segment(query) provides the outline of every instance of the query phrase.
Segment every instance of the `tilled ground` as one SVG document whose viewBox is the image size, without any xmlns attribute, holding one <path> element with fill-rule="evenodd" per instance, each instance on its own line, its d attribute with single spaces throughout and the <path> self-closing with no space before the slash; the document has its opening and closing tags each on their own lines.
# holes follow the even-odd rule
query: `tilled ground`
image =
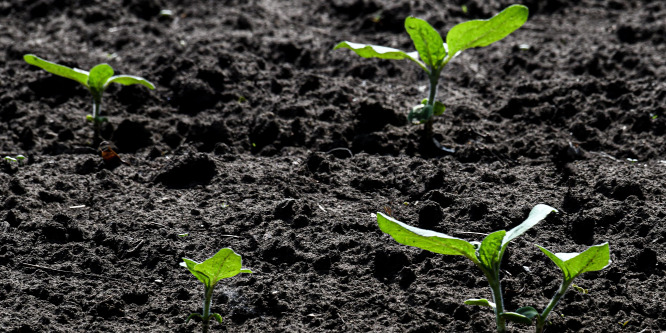
<svg viewBox="0 0 666 333">
<path fill-rule="evenodd" d="M 232 247 L 255 273 L 222 281 L 214 294 L 213 309 L 225 319 L 212 330 L 255 332 L 492 332 L 494 321 L 490 311 L 461 304 L 465 299 L 491 296 L 481 273 L 462 257 L 441 256 L 398 244 L 379 230 L 372 214 L 387 209 L 400 221 L 475 241 L 484 234 L 518 225 L 536 203 L 546 203 L 560 210 L 512 243 L 503 265 L 503 285 L 509 310 L 530 304 L 542 309 L 559 285 L 560 273 L 532 243 L 560 252 L 579 252 L 594 244 L 610 242 L 612 265 L 603 271 L 584 274 L 576 283 L 590 293 L 569 292 L 551 315 L 547 332 L 658 332 L 666 330 L 664 206 L 666 74 L 666 4 L 647 1 L 525 1 L 532 15 L 525 26 L 494 46 L 464 52 L 444 71 L 439 93 L 448 110 L 434 122 L 435 137 L 455 154 L 436 154 L 419 146 L 420 127 L 406 124 L 407 109 L 425 97 L 426 79 L 412 63 L 361 59 L 348 51 L 331 51 L 336 42 L 346 40 L 413 49 L 402 23 L 407 15 L 421 16 L 442 32 L 465 20 L 490 17 L 512 2 L 471 0 L 454 2 L 357 0 L 311 1 L 139 1 L 13 0 L 0 4 L 0 154 L 28 156 L 22 165 L 0 161 L 0 267 L 0 330 L 11 332 L 197 332 L 199 323 L 184 323 L 188 314 L 200 310 L 203 287 L 180 263 L 182 256 L 202 261 L 224 247 Z M 86 88 L 23 63 L 26 52 L 85 70 L 106 61 L 120 74 L 137 74 L 155 83 L 158 89 L 113 86 L 105 94 L 103 135 L 131 165 L 107 168 L 91 146 L 93 128 L 83 119 L 91 107 Z M 532 332 L 526 327 L 510 325 L 511 332 Z M 173 10 L 171 18 L 158 15 L 161 9 Z"/>
</svg>

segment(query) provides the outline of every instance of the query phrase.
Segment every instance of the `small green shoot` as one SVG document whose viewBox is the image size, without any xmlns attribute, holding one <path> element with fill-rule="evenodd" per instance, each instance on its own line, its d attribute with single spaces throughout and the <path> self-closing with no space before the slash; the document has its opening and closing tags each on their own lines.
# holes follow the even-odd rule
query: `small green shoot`
<svg viewBox="0 0 666 333">
<path fill-rule="evenodd" d="M 210 312 L 211 299 L 214 288 L 220 280 L 238 275 L 240 273 L 252 273 L 251 270 L 242 268 L 242 257 L 229 248 L 223 248 L 217 252 L 214 256 L 200 263 L 183 257 L 183 261 L 180 265 L 187 268 L 197 279 L 203 283 L 205 288 L 203 310 L 201 314 L 197 313 L 192 313 L 187 318 L 187 323 L 193 317 L 198 317 L 202 319 L 203 333 L 207 333 L 209 329 L 209 322 L 211 317 L 215 319 L 221 324 L 222 318 L 220 314 Z"/>
<path fill-rule="evenodd" d="M 129 85 L 140 84 L 152 90 L 156 87 L 145 79 L 137 76 L 125 75 L 114 75 L 114 71 L 110 65 L 104 63 L 94 66 L 89 72 L 76 68 L 72 68 L 57 64 L 38 57 L 32 54 L 25 54 L 24 59 L 27 63 L 41 68 L 47 72 L 79 82 L 89 90 L 93 98 L 93 107 L 92 114 L 85 116 L 87 120 L 93 123 L 95 134 L 93 145 L 95 145 L 102 141 L 100 137 L 100 124 L 108 119 L 100 116 L 101 112 L 102 98 L 103 93 L 110 83 L 118 83 L 124 85 Z"/>
<path fill-rule="evenodd" d="M 426 141 L 432 141 L 432 133 L 433 117 L 443 114 L 446 108 L 441 102 L 436 101 L 437 87 L 442 69 L 456 56 L 461 52 L 468 49 L 487 46 L 506 37 L 525 23 L 528 17 L 528 8 L 522 5 L 511 5 L 490 19 L 484 20 L 473 20 L 461 23 L 453 27 L 446 36 L 446 44 L 438 32 L 426 21 L 415 17 L 407 17 L 405 21 L 405 28 L 413 41 L 416 52 L 406 52 L 398 49 L 382 46 L 356 43 L 344 41 L 336 45 L 334 49 L 346 48 L 351 50 L 361 57 L 399 60 L 406 59 L 413 61 L 427 73 L 430 85 L 429 97 L 411 109 L 408 115 L 409 123 L 424 124 Z M 439 143 L 435 142 L 436 146 L 440 147 Z"/>
<path fill-rule="evenodd" d="M 562 271 L 564 276 L 561 286 L 546 308 L 540 314 L 534 307 L 528 306 L 522 307 L 512 312 L 505 310 L 500 281 L 500 265 L 504 254 L 509 242 L 521 235 L 545 218 L 549 214 L 556 210 L 550 206 L 539 204 L 532 209 L 527 219 L 519 225 L 509 231 L 501 230 L 493 232 L 486 236 L 482 242 L 471 242 L 433 231 L 418 228 L 407 225 L 381 213 L 377 213 L 377 222 L 382 231 L 392 236 L 398 243 L 445 255 L 460 255 L 469 259 L 478 267 L 485 276 L 490 286 L 492 297 L 492 301 L 485 299 L 467 299 L 464 304 L 490 307 L 495 313 L 497 333 L 506 333 L 506 320 L 529 325 L 536 319 L 536 333 L 542 333 L 547 317 L 572 283 L 574 279 L 582 273 L 601 270 L 611 264 L 608 243 L 592 246 L 582 253 L 560 253 L 554 254 L 542 247 L 537 245 Z"/>
<path fill-rule="evenodd" d="M 11 163 L 17 163 L 19 166 L 23 164 L 23 162 L 26 158 L 25 156 L 21 155 L 17 155 L 13 157 L 9 156 L 5 156 L 3 159 Z"/>
</svg>

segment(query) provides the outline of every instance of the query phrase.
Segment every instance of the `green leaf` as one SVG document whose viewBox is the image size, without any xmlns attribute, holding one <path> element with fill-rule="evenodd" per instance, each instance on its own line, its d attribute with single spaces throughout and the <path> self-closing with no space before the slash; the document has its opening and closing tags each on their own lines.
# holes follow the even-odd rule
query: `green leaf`
<svg viewBox="0 0 666 333">
<path fill-rule="evenodd" d="M 506 320 L 522 324 L 531 325 L 533 320 L 519 313 L 515 312 L 505 312 L 499 315 L 503 316 Z"/>
<path fill-rule="evenodd" d="M 154 91 L 155 87 L 152 83 L 141 77 L 128 75 L 116 75 L 118 76 L 113 76 L 108 79 L 104 85 L 105 89 L 108 84 L 112 83 L 117 83 L 128 86 L 129 85 L 140 84 Z"/>
<path fill-rule="evenodd" d="M 436 100 L 433 109 L 433 114 L 434 116 L 438 116 L 442 115 L 445 111 L 446 110 L 446 106 L 442 103 Z"/>
<path fill-rule="evenodd" d="M 536 317 L 538 318 L 540 315 L 538 311 L 533 307 L 529 306 L 518 308 L 515 312 L 520 314 L 530 319 L 530 320 Z"/>
<path fill-rule="evenodd" d="M 249 270 L 241 268 L 242 264 L 241 256 L 235 253 L 232 249 L 224 248 L 219 251 L 212 257 L 201 263 L 198 263 L 189 259 L 183 258 L 184 263 L 180 265 L 187 267 L 193 275 L 194 275 L 209 288 L 213 287 L 222 279 L 232 277 L 240 273 L 244 273 Z"/>
<path fill-rule="evenodd" d="M 446 56 L 446 50 L 444 49 L 443 42 L 441 35 L 424 20 L 413 17 L 407 17 L 405 21 L 405 28 L 410 36 L 420 57 L 431 69 L 436 70 Z"/>
<path fill-rule="evenodd" d="M 534 206 L 530 212 L 527 219 L 519 225 L 507 232 L 503 240 L 502 245 L 505 248 L 508 243 L 522 234 L 544 219 L 552 212 L 556 212 L 558 211 L 554 208 L 544 204 L 539 204 Z"/>
<path fill-rule="evenodd" d="M 71 68 L 48 61 L 38 57 L 32 54 L 26 54 L 23 58 L 27 63 L 41 68 L 50 73 L 70 79 L 74 80 L 88 87 L 88 80 L 89 72 L 75 68 Z"/>
<path fill-rule="evenodd" d="M 209 281 L 208 277 L 203 273 L 195 270 L 195 268 L 198 263 L 198 262 L 186 258 L 182 258 L 184 262 L 180 263 L 181 266 L 188 268 L 189 271 L 199 280 L 206 285 L 208 285 L 208 281 Z"/>
<path fill-rule="evenodd" d="M 192 313 L 187 317 L 186 322 L 187 323 L 194 317 L 198 317 L 202 320 L 203 320 L 203 316 L 201 314 L 197 313 Z"/>
<path fill-rule="evenodd" d="M 222 319 L 221 315 L 218 313 L 211 313 L 210 316 L 211 316 L 215 319 L 221 324 L 223 320 Z"/>
<path fill-rule="evenodd" d="M 453 57 L 458 52 L 471 48 L 487 46 L 494 42 L 502 39 L 520 27 L 526 22 L 529 12 L 528 8 L 522 5 L 512 5 L 488 20 L 473 20 L 461 23 L 453 27 L 447 34 L 446 40 L 449 50 L 449 57 Z"/>
<path fill-rule="evenodd" d="M 115 74 L 111 66 L 107 64 L 100 64 L 93 67 L 90 71 L 88 81 L 88 85 L 94 96 L 97 92 L 101 98 L 101 94 L 106 87 L 106 82 Z"/>
<path fill-rule="evenodd" d="M 390 217 L 378 212 L 377 215 L 377 221 L 379 226 L 382 231 L 390 235 L 399 243 L 410 246 L 437 253 L 449 255 L 461 255 L 467 257 L 475 263 L 478 263 L 473 245 L 467 241 L 444 234 L 428 230 L 413 227 L 398 221 Z"/>
<path fill-rule="evenodd" d="M 494 272 L 499 268 L 499 257 L 503 239 L 506 233 L 503 229 L 492 233 L 485 237 L 480 246 L 478 256 L 480 261 L 485 268 L 490 270 Z"/>
<path fill-rule="evenodd" d="M 413 107 L 410 111 L 408 115 L 408 122 L 414 124 L 421 124 L 426 122 L 432 117 L 434 113 L 434 108 L 430 105 L 426 105 L 420 104 Z"/>
<path fill-rule="evenodd" d="M 393 48 L 375 45 L 355 43 L 346 41 L 343 41 L 335 46 L 334 49 L 346 48 L 352 50 L 358 55 L 365 58 L 369 58 L 392 59 L 397 60 L 408 59 L 414 61 L 425 70 L 428 71 L 424 64 L 417 59 L 418 53 L 416 52 L 407 53 L 401 50 Z"/>
<path fill-rule="evenodd" d="M 586 272 L 597 271 L 602 270 L 611 264 L 609 246 L 608 242 L 602 244 L 596 245 L 590 247 L 581 253 L 558 253 L 554 254 L 542 246 L 536 245 L 545 254 L 563 271 L 565 281 L 571 281 L 579 275 Z"/>
<path fill-rule="evenodd" d="M 473 305 L 490 307 L 494 309 L 496 308 L 496 304 L 486 299 L 469 299 L 464 301 L 464 304 L 469 305 Z"/>
</svg>

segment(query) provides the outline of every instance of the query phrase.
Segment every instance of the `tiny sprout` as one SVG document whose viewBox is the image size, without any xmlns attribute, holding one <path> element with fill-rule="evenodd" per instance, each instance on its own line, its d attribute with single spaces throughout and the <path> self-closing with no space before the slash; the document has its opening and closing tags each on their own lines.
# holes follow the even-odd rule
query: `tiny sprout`
<svg viewBox="0 0 666 333">
<path fill-rule="evenodd" d="M 79 82 L 89 90 L 93 98 L 93 106 L 92 115 L 87 115 L 86 119 L 92 122 L 95 130 L 95 143 L 102 141 L 100 137 L 100 124 L 108 119 L 100 116 L 101 112 L 102 98 L 103 93 L 110 83 L 118 83 L 124 85 L 129 85 L 140 84 L 152 90 L 156 88 L 154 85 L 142 77 L 127 75 L 114 75 L 114 71 L 110 65 L 104 63 L 94 66 L 89 72 L 76 68 L 71 68 L 48 61 L 31 54 L 26 54 L 23 58 L 27 63 L 41 68 L 47 72 Z"/>
<path fill-rule="evenodd" d="M 462 4 L 461 9 L 464 14 L 468 14 L 468 7 L 465 5 L 463 5 Z"/>
<path fill-rule="evenodd" d="M 207 333 L 209 328 L 209 322 L 211 317 L 215 319 L 221 324 L 222 318 L 220 314 L 210 312 L 211 301 L 214 288 L 220 280 L 238 275 L 240 273 L 252 273 L 251 270 L 242 268 L 242 257 L 229 248 L 224 248 L 219 251 L 212 257 L 200 263 L 186 258 L 184 258 L 180 265 L 187 268 L 197 279 L 203 283 L 205 288 L 203 310 L 201 314 L 197 313 L 190 314 L 187 318 L 187 322 L 194 317 L 198 317 L 202 319 L 203 333 Z"/>
<path fill-rule="evenodd" d="M 170 10 L 166 9 L 163 9 L 159 12 L 159 16 L 164 17 L 171 17 L 173 14 L 174 13 Z"/>
<path fill-rule="evenodd" d="M 189 233 L 182 233 L 177 235 L 180 237 L 184 237 L 182 238 L 189 236 Z"/>
<path fill-rule="evenodd" d="M 21 155 L 17 155 L 13 157 L 9 156 L 5 156 L 4 159 L 5 160 L 12 163 L 17 163 L 18 165 L 22 165 L 23 161 L 27 158 L 25 156 Z"/>
</svg>

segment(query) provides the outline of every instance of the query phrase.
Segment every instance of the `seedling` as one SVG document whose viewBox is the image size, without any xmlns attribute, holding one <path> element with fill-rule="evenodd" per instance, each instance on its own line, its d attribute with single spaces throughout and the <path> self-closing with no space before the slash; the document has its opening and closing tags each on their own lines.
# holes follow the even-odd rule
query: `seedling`
<svg viewBox="0 0 666 333">
<path fill-rule="evenodd" d="M 204 284 L 204 300 L 202 313 L 192 313 L 187 318 L 187 322 L 194 317 L 198 317 L 202 319 L 203 333 L 207 333 L 209 329 L 209 322 L 211 317 L 216 319 L 221 324 L 222 318 L 220 314 L 210 312 L 212 294 L 215 286 L 221 279 L 233 277 L 240 273 L 252 273 L 251 270 L 242 268 L 242 257 L 229 248 L 224 248 L 219 251 L 212 257 L 200 263 L 183 257 L 183 262 L 179 264 L 187 269 Z"/>
<path fill-rule="evenodd" d="M 506 333 L 506 320 L 531 325 L 536 318 L 536 333 L 542 333 L 548 316 L 554 307 L 560 300 L 575 278 L 586 272 L 602 270 L 610 264 L 609 245 L 605 243 L 592 246 L 581 253 L 553 253 L 543 247 L 536 245 L 547 256 L 562 270 L 564 278 L 558 290 L 544 310 L 540 313 L 532 306 L 522 307 L 513 312 L 505 311 L 500 281 L 500 265 L 505 251 L 509 242 L 524 233 L 546 217 L 550 213 L 557 210 L 549 206 L 540 204 L 532 209 L 527 219 L 519 225 L 509 231 L 502 230 L 493 232 L 485 237 L 482 242 L 471 242 L 444 234 L 407 225 L 381 213 L 377 213 L 377 219 L 380 229 L 391 236 L 399 243 L 415 247 L 436 253 L 451 255 L 461 255 L 471 260 L 483 273 L 489 283 L 492 295 L 492 301 L 485 299 L 467 299 L 464 304 L 486 306 L 494 310 L 496 321 L 497 333 Z"/>
<path fill-rule="evenodd" d="M 467 49 L 486 46 L 502 39 L 523 25 L 528 17 L 528 8 L 522 5 L 512 5 L 488 20 L 473 20 L 461 23 L 453 27 L 446 36 L 446 44 L 442 39 L 441 35 L 424 20 L 413 17 L 407 17 L 405 21 L 405 28 L 413 41 L 416 51 L 410 53 L 395 48 L 344 41 L 336 45 L 334 49 L 346 48 L 365 58 L 393 59 L 398 60 L 407 59 L 413 61 L 425 71 L 429 79 L 430 89 L 428 98 L 412 108 L 408 115 L 408 119 L 411 123 L 424 124 L 425 136 L 426 141 L 433 141 L 432 134 L 433 116 L 443 115 L 446 105 L 436 100 L 438 83 L 441 71 L 451 60 L 463 51 Z M 441 148 L 438 142 L 434 141 L 435 145 Z"/>
<path fill-rule="evenodd" d="M 78 82 L 85 86 L 91 93 L 93 98 L 93 107 L 92 114 L 85 116 L 87 120 L 92 122 L 94 127 L 94 144 L 101 142 L 100 133 L 100 125 L 108 119 L 101 116 L 102 95 L 104 91 L 110 83 L 118 83 L 124 85 L 129 85 L 140 84 L 152 90 L 155 89 L 154 85 L 145 79 L 137 76 L 125 75 L 114 75 L 114 71 L 111 66 L 105 63 L 99 64 L 93 67 L 90 72 L 75 68 L 71 68 L 48 61 L 31 54 L 25 54 L 24 59 L 27 63 L 41 68 L 50 73 L 70 79 Z"/>
<path fill-rule="evenodd" d="M 13 157 L 9 156 L 5 156 L 4 159 L 5 160 L 12 163 L 17 163 L 18 165 L 22 165 L 26 157 L 22 155 L 17 155 Z"/>
</svg>

